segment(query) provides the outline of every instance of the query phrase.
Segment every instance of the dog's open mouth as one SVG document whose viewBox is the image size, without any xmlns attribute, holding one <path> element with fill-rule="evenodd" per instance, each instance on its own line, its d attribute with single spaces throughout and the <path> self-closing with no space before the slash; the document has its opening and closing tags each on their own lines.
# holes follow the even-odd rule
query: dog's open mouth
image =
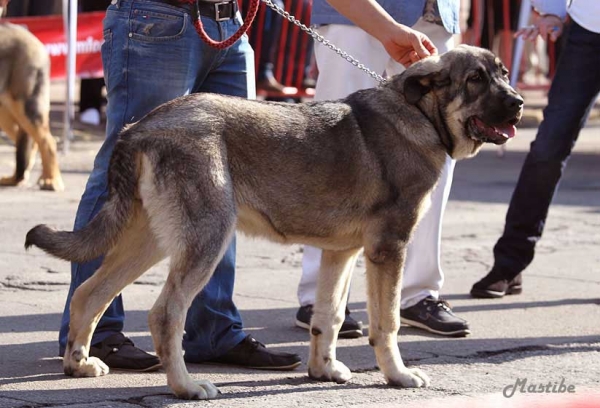
<svg viewBox="0 0 600 408">
<path fill-rule="evenodd" d="M 468 132 L 471 138 L 478 141 L 500 145 L 505 143 L 516 135 L 516 125 L 520 119 L 516 118 L 512 119 L 504 123 L 494 126 L 490 126 L 486 124 L 481 120 L 475 116 L 472 116 L 468 121 Z"/>
</svg>

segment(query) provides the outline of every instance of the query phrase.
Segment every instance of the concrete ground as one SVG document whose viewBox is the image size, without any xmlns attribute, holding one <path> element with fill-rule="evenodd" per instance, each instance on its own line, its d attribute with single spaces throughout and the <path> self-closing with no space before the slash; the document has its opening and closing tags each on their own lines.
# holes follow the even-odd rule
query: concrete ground
<svg viewBox="0 0 600 408">
<path fill-rule="evenodd" d="M 106 377 L 79 379 L 65 377 L 57 353 L 57 333 L 70 278 L 69 265 L 35 250 L 23 251 L 24 234 L 37 223 L 48 223 L 64 229 L 71 229 L 76 208 L 101 140 L 101 131 L 80 128 L 68 154 L 61 154 L 60 161 L 67 190 L 63 193 L 40 192 L 34 185 L 0 190 L 0 407 L 163 407 L 176 405 L 199 407 L 482 407 L 600 407 L 600 201 L 600 127 L 588 126 L 581 134 L 549 216 L 544 237 L 539 244 L 536 258 L 524 275 L 524 294 L 495 300 L 471 299 L 468 294 L 471 285 L 489 270 L 492 260 L 492 248 L 502 229 L 508 201 L 535 129 L 522 129 L 499 159 L 497 147 L 487 147 L 475 158 L 458 163 L 449 204 L 444 220 L 442 261 L 446 277 L 442 295 L 450 301 L 455 312 L 469 321 L 473 335 L 461 339 L 443 338 L 403 326 L 398 339 L 406 364 L 424 369 L 433 381 L 428 389 L 402 389 L 386 387 L 366 338 L 339 341 L 338 358 L 350 367 L 355 377 L 345 385 L 316 382 L 306 376 L 309 333 L 293 326 L 297 307 L 296 290 L 300 275 L 301 246 L 285 247 L 240 236 L 238 240 L 237 277 L 234 297 L 243 317 L 247 331 L 272 348 L 300 353 L 304 364 L 294 372 L 258 371 L 211 365 L 187 365 L 194 378 L 208 379 L 219 386 L 223 395 L 212 401 L 183 402 L 175 400 L 167 387 L 164 372 L 141 374 L 112 372 Z M 166 277 L 166 263 L 161 263 L 125 290 L 126 332 L 138 345 L 152 351 L 146 316 Z M 356 318 L 367 322 L 364 266 L 361 261 L 354 275 L 350 304 Z M 572 385 L 575 393 L 517 393 L 511 398 L 503 397 L 503 390 L 526 378 L 528 385 Z M 0 175 L 13 172 L 15 148 L 0 137 Z M 39 176 L 39 164 L 32 178 Z"/>
</svg>

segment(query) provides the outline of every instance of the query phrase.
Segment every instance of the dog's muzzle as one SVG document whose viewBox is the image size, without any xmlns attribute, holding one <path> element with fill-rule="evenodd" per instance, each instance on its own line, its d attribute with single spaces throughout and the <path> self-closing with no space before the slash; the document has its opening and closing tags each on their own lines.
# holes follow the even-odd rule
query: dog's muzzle
<svg viewBox="0 0 600 408">
<path fill-rule="evenodd" d="M 515 125 L 517 124 L 521 116 L 520 112 L 515 118 L 503 123 L 495 125 L 489 125 L 485 123 L 479 118 L 475 116 L 470 117 L 467 122 L 467 130 L 470 137 L 474 140 L 487 143 L 492 143 L 500 145 L 505 143 L 516 135 L 517 130 Z"/>
</svg>

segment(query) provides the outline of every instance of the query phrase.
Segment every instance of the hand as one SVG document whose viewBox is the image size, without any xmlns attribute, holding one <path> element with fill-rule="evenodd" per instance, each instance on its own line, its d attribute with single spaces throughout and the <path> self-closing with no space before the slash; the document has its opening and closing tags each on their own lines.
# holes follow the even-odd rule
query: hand
<svg viewBox="0 0 600 408">
<path fill-rule="evenodd" d="M 390 56 L 395 60 L 406 67 L 408 67 L 414 63 L 424 58 L 438 53 L 437 49 L 428 37 L 422 33 L 400 24 L 396 23 L 388 33 L 384 33 L 379 39 Z"/>
<path fill-rule="evenodd" d="M 534 41 L 539 34 L 544 39 L 548 39 L 555 43 L 562 33 L 564 28 L 562 20 L 557 15 L 548 15 L 542 16 L 538 15 L 534 19 L 533 25 L 519 29 L 515 34 L 515 38 L 521 36 L 527 40 Z"/>
</svg>

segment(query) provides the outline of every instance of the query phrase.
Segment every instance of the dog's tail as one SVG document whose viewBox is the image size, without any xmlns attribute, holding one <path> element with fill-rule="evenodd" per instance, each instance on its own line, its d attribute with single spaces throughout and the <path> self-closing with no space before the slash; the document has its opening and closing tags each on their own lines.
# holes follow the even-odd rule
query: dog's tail
<svg viewBox="0 0 600 408">
<path fill-rule="evenodd" d="M 72 262 L 86 262 L 105 254 L 114 246 L 133 213 L 135 195 L 138 177 L 138 162 L 132 143 L 121 138 L 117 143 L 112 154 L 108 177 L 108 184 L 109 194 L 108 199 L 96 216 L 83 228 L 74 232 L 56 230 L 44 225 L 38 225 L 29 231 L 26 237 L 25 246 L 26 250 L 33 245 L 54 256 Z"/>
</svg>

